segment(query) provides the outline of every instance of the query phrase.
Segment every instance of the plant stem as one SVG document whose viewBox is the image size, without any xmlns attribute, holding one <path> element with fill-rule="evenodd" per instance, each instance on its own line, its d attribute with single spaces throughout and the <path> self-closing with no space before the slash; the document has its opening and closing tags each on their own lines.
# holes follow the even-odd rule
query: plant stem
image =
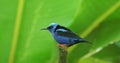
<svg viewBox="0 0 120 63">
<path fill-rule="evenodd" d="M 67 63 L 67 54 L 68 54 L 67 50 L 67 46 L 59 46 L 59 63 Z"/>
</svg>

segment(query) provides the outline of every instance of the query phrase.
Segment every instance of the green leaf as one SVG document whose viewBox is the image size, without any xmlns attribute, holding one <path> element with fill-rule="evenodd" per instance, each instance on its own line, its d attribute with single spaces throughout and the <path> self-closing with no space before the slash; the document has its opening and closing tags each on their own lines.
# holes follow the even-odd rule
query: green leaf
<svg viewBox="0 0 120 63">
<path fill-rule="evenodd" d="M 119 63 L 120 62 L 119 58 L 120 60 L 120 53 L 119 55 L 120 51 L 119 48 L 120 50 L 120 48 L 114 44 L 113 44 L 111 45 L 110 45 L 106 47 L 102 50 L 96 54 L 94 55 L 93 56 L 93 57 L 98 58 L 102 60 L 108 61 L 116 63 Z"/>
<path fill-rule="evenodd" d="M 92 45 L 80 44 L 76 46 L 73 47 L 69 55 L 69 62 L 72 63 L 77 63 L 79 59 L 84 59 L 89 57 L 93 55 L 98 52 L 106 46 L 112 42 L 120 39 L 120 31 L 119 33 L 120 22 L 118 21 L 120 21 L 119 17 L 120 19 L 119 13 L 120 15 L 120 4 L 119 0 L 109 1 L 108 0 L 104 1 L 106 0 L 102 1 L 104 0 L 99 1 L 99 2 L 95 0 L 91 1 L 86 0 L 84 1 L 83 2 L 84 5 L 87 5 L 85 7 L 87 10 L 83 12 L 80 11 L 80 15 L 79 13 L 78 16 L 76 20 L 72 26 L 71 24 L 71 28 L 79 27 L 79 29 L 75 29 L 77 33 L 78 32 L 79 33 L 84 37 L 90 41 L 94 43 Z M 91 4 L 91 7 L 87 6 L 90 4 Z M 82 20 L 84 21 L 80 21 L 80 19 Z M 86 3 L 84 3 L 84 2 L 88 2 Z M 82 9 L 83 8 L 81 4 Z M 107 4 L 104 3 L 106 2 Z M 82 25 L 77 25 L 80 24 Z M 85 18 L 84 16 L 85 14 Z M 81 33 L 82 31 L 82 35 Z M 82 13 L 84 14 L 81 14 Z"/>
<path fill-rule="evenodd" d="M 120 46 L 120 41 L 118 41 L 115 43 L 119 48 Z"/>
<path fill-rule="evenodd" d="M 49 32 L 47 31 L 42 31 L 39 29 L 46 27 L 51 23 L 53 22 L 58 23 L 61 25 L 68 27 L 68 26 L 77 33 L 81 34 L 82 37 L 85 37 L 90 41 L 95 43 L 93 45 L 87 44 L 82 44 L 76 45 L 70 48 L 71 50 L 69 54 L 69 63 L 75 63 L 80 61 L 81 59 L 79 58 L 89 57 L 95 54 L 97 49 L 97 51 L 98 51 L 106 46 L 115 40 L 118 40 L 120 36 L 119 29 L 120 25 L 119 24 L 120 18 L 119 13 L 120 15 L 120 4 L 119 0 L 99 0 L 101 1 L 95 0 L 46 0 L 9 0 L 11 1 L 5 0 L 1 0 L 0 3 L 0 9 L 1 7 L 0 14 L 0 52 L 0 63 L 55 63 L 57 60 L 58 54 L 58 50 L 56 44 L 56 43 Z"/>
<path fill-rule="evenodd" d="M 82 60 L 79 62 L 77 63 L 89 63 L 87 62 L 92 63 L 112 63 L 112 62 L 99 59 L 100 58 L 89 57 L 91 58 L 87 58 L 83 60 Z"/>
<path fill-rule="evenodd" d="M 17 7 L 18 3 L 18 1 L 16 0 L 1 0 L 0 3 L 0 10 L 1 8 L 0 13 L 0 63 L 8 63 L 11 46 L 11 43 L 13 35 L 15 21 L 17 9 L 18 5 Z"/>
<path fill-rule="evenodd" d="M 48 31 L 41 31 L 40 29 L 48 26 L 50 23 L 55 22 L 60 24 L 66 26 L 70 25 L 74 19 L 75 13 L 76 15 L 77 8 L 79 4 L 79 0 L 58 0 L 60 1 L 54 0 L 21 0 L 17 1 L 15 0 L 9 1 L 5 0 L 3 1 L 1 0 L 0 2 L 4 2 L 0 4 L 1 6 L 0 5 L 1 11 L 0 9 L 1 14 L 0 23 L 0 29 L 3 31 L 0 31 L 0 45 L 1 43 L 0 50 L 1 50 L 0 57 L 0 63 L 38 63 L 53 63 L 55 62 L 57 57 L 58 57 L 58 52 L 57 48 L 56 43 L 53 39 L 51 35 Z"/>
<path fill-rule="evenodd" d="M 120 7 L 119 9 L 114 12 L 116 13 L 114 13 L 110 16 L 108 17 L 110 18 L 106 19 L 103 23 L 102 22 L 100 26 L 99 24 L 99 27 L 94 30 L 88 37 L 89 39 L 93 40 L 94 44 L 92 47 L 90 52 L 83 57 L 87 56 L 85 57 L 87 57 L 88 54 L 88 57 L 98 52 L 97 50 L 101 49 L 108 45 L 108 44 L 113 43 L 119 40 L 120 40 L 120 31 L 119 33 L 120 29 L 119 31 L 120 24 L 119 26 L 120 21 L 119 23 L 120 20 L 119 17 L 112 17 L 115 16 L 120 16 L 118 15 L 120 12 Z"/>
<path fill-rule="evenodd" d="M 89 1 L 91 0 L 85 0 L 81 2 L 79 7 L 78 14 L 77 12 L 75 20 L 70 27 L 76 31 L 78 33 L 82 34 L 82 36 L 85 36 L 91 32 L 89 31 L 91 31 L 95 28 L 102 22 L 103 22 L 104 18 L 105 19 L 110 15 L 117 9 L 119 8 L 119 0 L 100 0 L 102 1 L 93 0 Z M 78 28 L 79 25 L 79 30 Z M 88 31 L 90 32 L 87 32 Z"/>
</svg>

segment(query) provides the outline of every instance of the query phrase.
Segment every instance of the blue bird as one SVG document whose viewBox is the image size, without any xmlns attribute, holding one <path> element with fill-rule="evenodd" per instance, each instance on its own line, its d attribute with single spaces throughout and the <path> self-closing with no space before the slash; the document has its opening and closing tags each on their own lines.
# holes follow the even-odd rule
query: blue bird
<svg viewBox="0 0 120 63">
<path fill-rule="evenodd" d="M 86 42 L 90 43 L 84 39 L 80 37 L 69 29 L 65 27 L 55 23 L 53 23 L 51 24 L 46 28 L 40 29 L 43 30 L 49 30 L 52 34 L 54 38 L 60 45 L 60 46 L 67 45 L 68 47 L 78 43 Z"/>
</svg>

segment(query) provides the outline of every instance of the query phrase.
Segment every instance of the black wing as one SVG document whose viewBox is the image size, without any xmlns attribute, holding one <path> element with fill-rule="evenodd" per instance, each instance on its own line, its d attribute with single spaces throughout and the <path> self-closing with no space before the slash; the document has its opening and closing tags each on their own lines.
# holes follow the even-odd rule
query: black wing
<svg viewBox="0 0 120 63">
<path fill-rule="evenodd" d="M 62 29 L 57 29 L 56 31 L 57 35 L 66 37 L 73 38 L 80 38 L 80 37 L 71 31 L 70 30 Z M 65 30 L 66 30 L 66 31 L 65 32 Z"/>
<path fill-rule="evenodd" d="M 58 25 L 55 29 L 54 32 L 55 32 L 59 29 L 64 29 L 68 31 L 72 31 L 71 30 L 63 26 Z"/>
</svg>

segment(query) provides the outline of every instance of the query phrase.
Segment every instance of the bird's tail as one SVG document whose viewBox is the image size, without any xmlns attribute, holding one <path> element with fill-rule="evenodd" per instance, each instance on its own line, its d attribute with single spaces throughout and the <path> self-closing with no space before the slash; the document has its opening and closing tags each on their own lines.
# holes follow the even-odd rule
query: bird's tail
<svg viewBox="0 0 120 63">
<path fill-rule="evenodd" d="M 79 42 L 84 43 L 84 42 L 87 43 L 91 44 L 93 43 L 84 39 L 79 39 Z"/>
<path fill-rule="evenodd" d="M 75 44 L 80 43 L 85 43 L 92 44 L 92 42 L 90 42 L 84 39 L 80 38 L 81 39 L 76 40 L 74 44 L 69 44 L 68 47 L 69 47 Z"/>
</svg>

